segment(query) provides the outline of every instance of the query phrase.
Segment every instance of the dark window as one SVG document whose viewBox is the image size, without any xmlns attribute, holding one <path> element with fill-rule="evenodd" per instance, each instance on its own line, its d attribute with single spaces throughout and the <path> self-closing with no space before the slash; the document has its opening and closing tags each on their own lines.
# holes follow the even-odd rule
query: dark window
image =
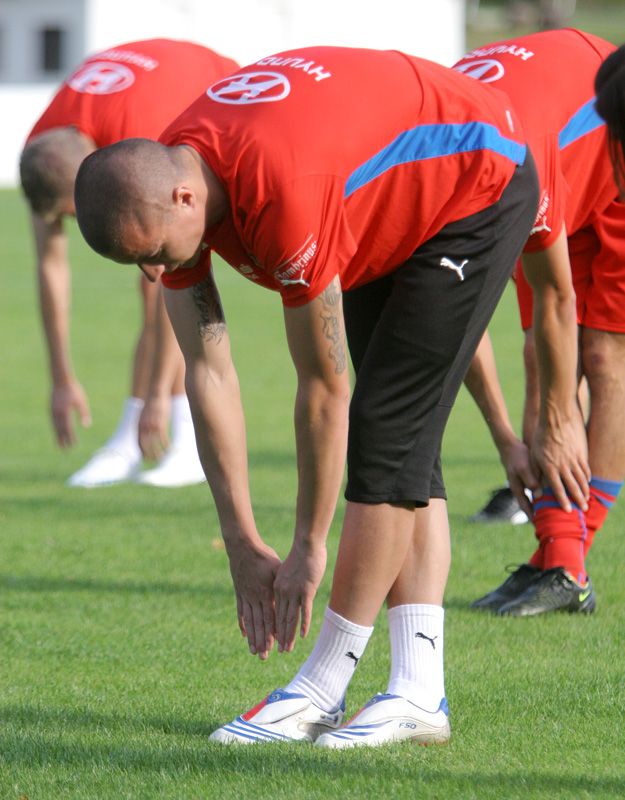
<svg viewBox="0 0 625 800">
<path fill-rule="evenodd" d="M 54 27 L 46 27 L 40 31 L 40 59 L 41 69 L 45 72 L 58 72 L 64 67 L 64 47 L 65 33 L 62 29 Z"/>
</svg>

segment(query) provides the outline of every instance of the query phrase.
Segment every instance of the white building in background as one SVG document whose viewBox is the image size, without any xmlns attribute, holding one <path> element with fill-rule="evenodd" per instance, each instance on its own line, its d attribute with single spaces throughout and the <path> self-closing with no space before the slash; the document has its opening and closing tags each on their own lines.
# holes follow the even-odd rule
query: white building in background
<svg viewBox="0 0 625 800">
<path fill-rule="evenodd" d="M 154 0 L 0 0 L 0 108 L 3 112 L 0 146 L 0 185 L 15 185 L 17 181 L 17 162 L 24 138 L 62 80 L 84 55 L 122 42 L 162 36 L 197 41 L 245 64 L 271 53 L 300 46 L 322 44 L 398 49 L 448 64 L 458 59 L 464 52 L 464 0 L 285 0 Z"/>
</svg>

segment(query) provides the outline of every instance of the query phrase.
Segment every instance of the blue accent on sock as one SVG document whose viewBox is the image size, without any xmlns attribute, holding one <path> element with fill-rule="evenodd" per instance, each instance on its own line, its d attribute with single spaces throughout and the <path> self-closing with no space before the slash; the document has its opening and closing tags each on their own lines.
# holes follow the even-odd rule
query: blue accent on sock
<svg viewBox="0 0 625 800">
<path fill-rule="evenodd" d="M 543 508 L 561 508 L 560 504 L 554 499 L 552 500 L 545 500 L 541 499 L 534 501 L 533 506 L 534 512 L 535 512 Z M 576 504 L 571 502 L 572 509 L 577 511 L 581 511 L 580 507 Z"/>
<path fill-rule="evenodd" d="M 615 481 L 591 476 L 590 486 L 613 497 L 614 501 L 609 505 L 611 506 L 618 496 L 623 485 L 623 481 Z M 598 499 L 606 504 L 605 498 L 597 497 Z"/>
<path fill-rule="evenodd" d="M 597 501 L 607 509 L 611 509 L 614 504 L 614 501 L 610 501 L 603 497 L 595 494 L 596 495 L 593 495 Z"/>
</svg>

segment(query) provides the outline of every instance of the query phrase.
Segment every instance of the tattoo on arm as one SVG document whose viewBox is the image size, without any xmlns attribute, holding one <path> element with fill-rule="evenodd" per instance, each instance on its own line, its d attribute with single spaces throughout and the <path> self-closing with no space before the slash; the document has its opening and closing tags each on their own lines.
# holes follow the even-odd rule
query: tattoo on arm
<svg viewBox="0 0 625 800">
<path fill-rule="evenodd" d="M 346 368 L 347 362 L 341 323 L 342 311 L 341 290 L 335 285 L 337 281 L 333 281 L 320 296 L 323 307 L 321 315 L 323 322 L 323 333 L 330 343 L 329 353 L 330 357 L 335 363 L 335 374 L 342 374 Z"/>
<path fill-rule="evenodd" d="M 214 284 L 211 278 L 207 278 L 192 287 L 192 294 L 194 302 L 200 314 L 200 318 L 197 324 L 199 336 L 206 341 L 213 341 L 218 345 L 221 341 L 226 329 L 225 319 L 219 298 L 216 292 Z"/>
</svg>

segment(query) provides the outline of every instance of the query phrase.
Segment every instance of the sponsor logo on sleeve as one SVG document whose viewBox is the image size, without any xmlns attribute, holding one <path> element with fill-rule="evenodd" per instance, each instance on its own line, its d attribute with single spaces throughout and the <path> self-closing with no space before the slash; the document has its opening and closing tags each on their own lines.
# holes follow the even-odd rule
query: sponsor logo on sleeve
<svg viewBox="0 0 625 800">
<path fill-rule="evenodd" d="M 302 285 L 307 287 L 310 285 L 306 278 L 306 270 L 316 255 L 318 246 L 317 240 L 313 238 L 314 234 L 310 234 L 302 246 L 297 250 L 295 254 L 288 259 L 279 266 L 274 274 L 276 279 L 284 286 L 297 285 Z"/>
<path fill-rule="evenodd" d="M 273 72 L 246 72 L 223 79 L 210 86 L 207 92 L 208 97 L 217 102 L 226 104 L 241 105 L 279 101 L 287 97 L 290 92 L 290 84 L 286 76 Z"/>
<path fill-rule="evenodd" d="M 551 200 L 547 190 L 543 189 L 541 195 L 536 218 L 533 227 L 530 232 L 530 236 L 543 231 L 550 232 L 551 228 L 548 224 L 547 217 L 547 213 L 549 209 Z"/>
<path fill-rule="evenodd" d="M 124 64 L 102 61 L 95 61 L 81 66 L 67 81 L 70 88 L 79 93 L 99 95 L 110 94 L 122 91 L 131 86 L 135 80 L 134 72 Z"/>
<path fill-rule="evenodd" d="M 254 268 L 249 265 L 241 263 L 235 267 L 240 274 L 249 279 L 253 281 L 258 281 L 259 277 Z"/>
</svg>

